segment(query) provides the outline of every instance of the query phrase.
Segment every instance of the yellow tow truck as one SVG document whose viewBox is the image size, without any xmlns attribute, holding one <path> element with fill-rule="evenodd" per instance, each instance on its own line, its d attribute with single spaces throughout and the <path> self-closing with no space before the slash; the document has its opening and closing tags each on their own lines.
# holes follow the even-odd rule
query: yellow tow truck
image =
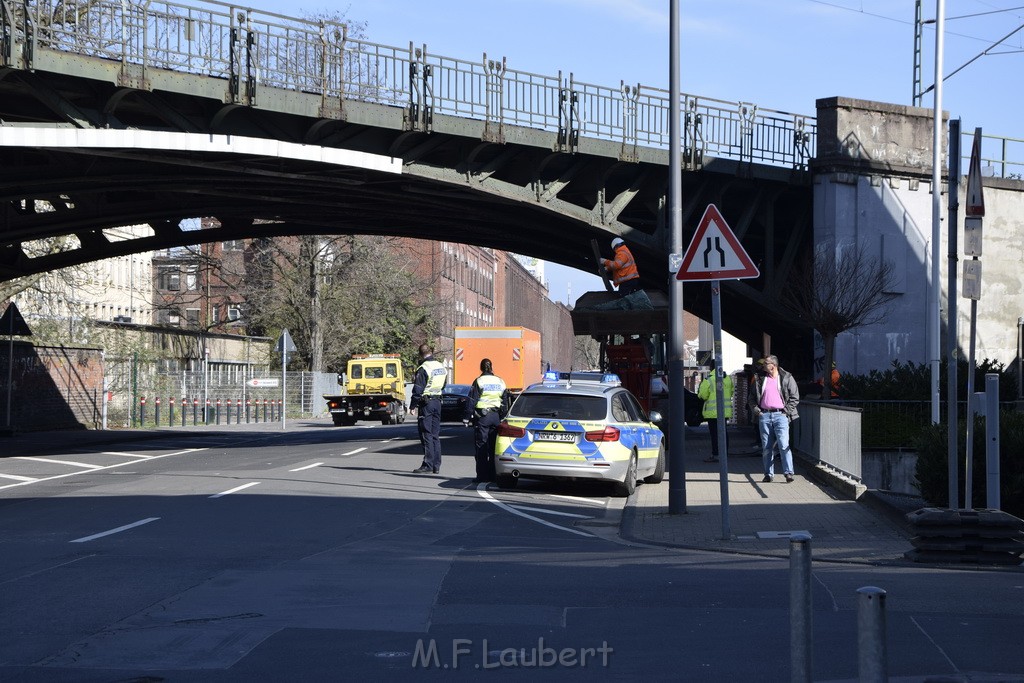
<svg viewBox="0 0 1024 683">
<path fill-rule="evenodd" d="M 323 394 L 335 426 L 354 425 L 359 419 L 378 421 L 385 425 L 405 422 L 407 410 L 404 373 L 400 356 L 396 354 L 355 354 L 348 362 L 344 385 L 346 393 L 335 395 Z M 343 377 L 339 375 L 339 386 L 343 381 Z"/>
</svg>

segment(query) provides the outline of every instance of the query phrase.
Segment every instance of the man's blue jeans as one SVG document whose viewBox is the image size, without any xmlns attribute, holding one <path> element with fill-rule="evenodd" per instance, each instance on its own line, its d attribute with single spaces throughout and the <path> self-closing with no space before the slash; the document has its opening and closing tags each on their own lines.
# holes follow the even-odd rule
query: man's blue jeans
<svg viewBox="0 0 1024 683">
<path fill-rule="evenodd" d="M 789 441 L 789 419 L 785 412 L 780 411 L 776 412 L 762 412 L 759 417 L 759 429 L 761 437 L 762 455 L 765 475 L 774 477 L 774 447 L 777 440 L 781 456 L 784 475 L 792 475 L 794 471 L 792 453 Z"/>
</svg>

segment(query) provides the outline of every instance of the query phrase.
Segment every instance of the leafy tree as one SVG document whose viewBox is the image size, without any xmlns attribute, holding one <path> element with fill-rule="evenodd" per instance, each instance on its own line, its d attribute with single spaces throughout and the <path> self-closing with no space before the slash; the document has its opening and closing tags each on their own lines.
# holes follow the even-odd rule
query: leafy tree
<svg viewBox="0 0 1024 683">
<path fill-rule="evenodd" d="M 783 296 L 783 303 L 802 320 L 808 323 L 822 335 L 825 349 L 822 400 L 828 400 L 832 393 L 831 369 L 833 364 L 836 337 L 847 330 L 883 322 L 887 313 L 887 303 L 897 296 L 892 292 L 895 278 L 891 264 L 868 255 L 861 245 L 850 245 L 836 250 L 819 248 L 794 273 Z"/>
<path fill-rule="evenodd" d="M 238 278 L 241 293 L 245 297 L 248 322 L 256 332 L 273 336 L 288 328 L 297 346 L 296 364 L 315 371 L 339 370 L 353 353 L 401 353 L 410 365 L 415 357 L 414 336 L 429 336 L 433 317 L 430 304 L 416 302 L 413 293 L 424 288 L 391 238 L 375 236 L 346 236 L 342 237 L 304 236 L 300 238 L 276 238 L 254 242 L 244 278 Z"/>
</svg>

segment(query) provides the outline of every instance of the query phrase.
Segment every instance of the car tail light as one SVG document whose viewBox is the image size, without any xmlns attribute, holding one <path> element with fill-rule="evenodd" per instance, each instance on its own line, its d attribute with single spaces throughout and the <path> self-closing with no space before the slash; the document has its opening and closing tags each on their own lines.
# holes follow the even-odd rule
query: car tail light
<svg viewBox="0 0 1024 683">
<path fill-rule="evenodd" d="M 526 435 L 526 431 L 525 428 L 514 426 L 509 424 L 505 421 L 502 421 L 499 426 L 497 432 L 498 436 L 514 438 L 520 438 Z"/>
<path fill-rule="evenodd" d="M 611 442 L 618 441 L 620 437 L 620 430 L 613 427 L 606 427 L 602 430 L 592 431 L 588 431 L 584 434 L 587 441 L 596 442 Z"/>
<path fill-rule="evenodd" d="M 381 401 L 377 404 L 381 407 L 386 407 L 388 406 L 388 402 L 384 401 Z"/>
<path fill-rule="evenodd" d="M 329 402 L 329 408 L 336 408 L 339 406 L 338 402 L 334 401 L 330 401 L 332 402 Z"/>
</svg>

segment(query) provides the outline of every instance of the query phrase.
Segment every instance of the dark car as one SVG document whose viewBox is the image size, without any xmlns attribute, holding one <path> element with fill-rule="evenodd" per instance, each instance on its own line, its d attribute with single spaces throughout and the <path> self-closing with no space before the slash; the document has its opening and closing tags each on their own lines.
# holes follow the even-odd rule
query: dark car
<svg viewBox="0 0 1024 683">
<path fill-rule="evenodd" d="M 698 427 L 705 421 L 703 417 L 703 402 L 695 393 L 684 387 L 683 386 L 684 396 L 684 401 L 685 423 L 689 426 L 694 427 Z"/>
<path fill-rule="evenodd" d="M 441 421 L 462 421 L 466 413 L 466 406 L 471 389 L 471 385 L 457 384 L 448 384 L 443 388 L 441 399 Z"/>
</svg>

